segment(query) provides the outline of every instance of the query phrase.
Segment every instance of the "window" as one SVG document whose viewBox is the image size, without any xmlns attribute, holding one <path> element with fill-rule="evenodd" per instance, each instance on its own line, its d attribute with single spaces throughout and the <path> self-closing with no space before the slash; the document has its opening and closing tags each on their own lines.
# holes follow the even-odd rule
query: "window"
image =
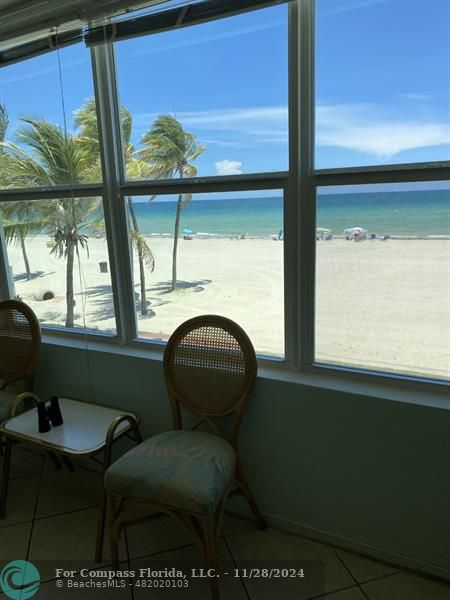
<svg viewBox="0 0 450 600">
<path fill-rule="evenodd" d="M 114 45 L 118 87 L 117 117 L 122 131 L 124 174 L 121 190 L 127 217 L 133 293 L 132 304 L 136 317 L 136 337 L 141 340 L 164 342 L 183 320 L 204 313 L 222 314 L 237 321 L 251 337 L 259 355 L 279 359 L 285 357 L 284 314 L 284 191 L 288 166 L 288 5 L 280 5 L 175 30 L 116 41 Z M 226 178 L 239 179 L 230 188 Z M 265 182 L 269 174 L 272 180 L 266 189 Z"/>
<path fill-rule="evenodd" d="M 20 188 L 83 184 L 101 181 L 101 171 L 98 140 L 96 129 L 96 117 L 93 84 L 91 74 L 89 53 L 80 43 L 66 48 L 0 68 L 0 139 L 3 143 L 0 155 L 1 166 L 0 188 Z M 66 165 L 62 160 L 66 156 Z"/>
<path fill-rule="evenodd" d="M 115 333 L 114 308 L 102 203 L 100 198 L 78 198 L 3 202 L 0 207 L 4 233 L 7 244 L 8 267 L 12 281 L 13 296 L 22 300 L 32 308 L 43 325 L 73 328 L 82 328 L 103 333 Z"/>
<path fill-rule="evenodd" d="M 283 193 L 279 189 L 230 193 L 163 195 L 149 202 L 147 197 L 127 197 L 127 203 L 133 214 L 130 220 L 130 237 L 133 241 L 132 257 L 139 337 L 158 341 L 167 339 L 179 324 L 188 318 L 207 313 L 226 315 L 240 324 L 251 338 L 258 354 L 280 358 L 284 356 L 283 253 Z M 179 210 L 179 236 L 173 237 Z M 174 264 L 174 238 L 178 241 Z"/>
<path fill-rule="evenodd" d="M 319 227 L 317 231 L 316 306 L 316 360 L 320 362 L 441 379 L 450 379 L 450 322 L 448 308 L 450 285 L 450 182 L 403 184 L 353 185 L 318 189 L 317 216 Z"/>
<path fill-rule="evenodd" d="M 449 119 L 450 89 L 449 36 L 450 8 L 446 0 L 436 0 L 425 8 L 420 0 L 391 2 L 365 2 L 316 0 L 315 49 L 315 227 L 315 270 L 313 310 L 315 317 L 311 363 L 321 367 L 336 367 L 448 381 L 450 377 L 450 322 L 447 308 L 450 301 L 450 188 L 449 184 L 450 136 Z"/>
<path fill-rule="evenodd" d="M 369 1 L 359 0 L 316 0 L 316 168 L 327 168 L 450 160 L 450 136 L 449 117 L 450 95 L 450 39 L 449 35 L 450 5 L 447 0 L 434 0 L 424 5 L 422 0 Z"/>
<path fill-rule="evenodd" d="M 0 142 L 0 186 L 3 190 L 0 212 L 7 249 L 7 268 L 11 295 L 19 298 L 31 306 L 44 326 L 84 329 L 113 335 L 116 331 L 110 268 L 100 187 L 88 188 L 102 180 L 95 100 L 89 53 L 83 45 L 77 44 L 4 67 L 0 71 Z M 54 191 L 64 185 L 66 191 Z M 16 194 L 17 187 L 23 190 Z"/>
<path fill-rule="evenodd" d="M 247 173 L 285 171 L 288 167 L 288 123 L 287 100 L 288 87 L 287 58 L 287 5 L 282 5 L 198 25 L 123 41 L 115 43 L 120 98 L 124 119 L 126 113 L 133 127 L 124 128 L 125 138 L 126 175 L 128 179 L 171 178 L 195 176 L 233 175 Z M 186 133 L 186 148 L 190 145 L 190 136 L 194 135 L 194 142 L 186 158 L 190 166 L 183 173 L 157 158 L 161 149 L 154 145 L 157 134 L 163 135 L 171 125 Z"/>
</svg>

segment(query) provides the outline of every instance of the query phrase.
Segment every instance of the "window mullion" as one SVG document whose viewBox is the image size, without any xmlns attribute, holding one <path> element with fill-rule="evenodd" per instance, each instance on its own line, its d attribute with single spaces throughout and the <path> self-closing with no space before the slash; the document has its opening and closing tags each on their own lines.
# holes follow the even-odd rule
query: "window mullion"
<svg viewBox="0 0 450 600">
<path fill-rule="evenodd" d="M 0 252 L 3 257 L 3 260 L 0 260 L 0 302 L 8 299 L 11 297 L 13 288 L 12 281 L 9 264 L 8 256 L 6 248 L 6 244 L 3 227 L 3 224 L 0 218 Z"/>
<path fill-rule="evenodd" d="M 117 332 L 119 343 L 125 344 L 136 337 L 136 329 L 132 274 L 129 256 L 129 245 L 126 214 L 123 200 L 120 196 L 120 185 L 122 166 L 120 121 L 114 65 L 113 49 L 110 44 L 94 47 L 91 51 L 99 128 L 99 137 L 103 171 L 105 223 L 108 247 L 111 264 L 111 274 L 116 320 Z"/>
<path fill-rule="evenodd" d="M 314 160 L 314 139 L 315 121 L 314 98 L 314 0 L 304 0 L 298 3 L 298 28 L 299 50 L 298 76 L 299 114 L 299 224 L 300 229 L 299 268 L 298 272 L 300 324 L 299 332 L 300 360 L 302 366 L 312 364 L 314 359 L 315 309 L 315 255 L 316 209 L 315 188 L 313 176 Z"/>
<path fill-rule="evenodd" d="M 298 294 L 299 254 L 298 250 L 299 230 L 299 92 L 298 68 L 299 58 L 298 3 L 292 2 L 289 7 L 288 52 L 288 78 L 289 82 L 288 99 L 289 155 L 289 176 L 284 192 L 284 300 L 285 322 L 285 352 L 286 362 L 294 366 L 299 364 L 299 345 L 298 341 L 299 321 L 299 299 Z"/>
</svg>

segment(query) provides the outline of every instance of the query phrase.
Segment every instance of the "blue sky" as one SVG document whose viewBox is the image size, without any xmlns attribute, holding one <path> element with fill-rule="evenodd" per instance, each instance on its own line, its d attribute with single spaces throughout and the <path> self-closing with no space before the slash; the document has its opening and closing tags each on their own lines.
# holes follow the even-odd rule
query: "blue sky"
<svg viewBox="0 0 450 600">
<path fill-rule="evenodd" d="M 316 131 L 316 167 L 321 168 L 443 160 L 450 160 L 450 2 L 445 0 L 393 0 L 317 0 Z M 284 170 L 288 167 L 287 98 L 287 7 L 283 5 L 195 27 L 117 43 L 117 59 L 120 100 L 134 114 L 133 142 L 137 145 L 157 114 L 172 113 L 205 145 L 206 150 L 196 162 L 200 175 L 229 174 Z M 50 53 L 0 70 L 0 100 L 6 104 L 11 119 L 10 138 L 21 115 L 39 116 L 63 125 L 63 114 L 56 53 Z M 72 127 L 73 111 L 93 94 L 89 52 L 81 45 L 61 50 L 59 56 L 62 67 L 64 102 L 68 126 Z"/>
</svg>

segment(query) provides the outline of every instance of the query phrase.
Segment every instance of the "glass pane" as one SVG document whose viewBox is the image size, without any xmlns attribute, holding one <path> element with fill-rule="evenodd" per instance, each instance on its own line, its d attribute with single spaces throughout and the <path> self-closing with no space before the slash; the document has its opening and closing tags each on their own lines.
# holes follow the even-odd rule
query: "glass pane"
<svg viewBox="0 0 450 600">
<path fill-rule="evenodd" d="M 318 362 L 444 379 L 450 379 L 450 321 L 449 317 L 450 295 L 450 182 L 360 185 L 319 189 L 317 215 L 316 358 Z"/>
<path fill-rule="evenodd" d="M 134 241 L 132 254 L 139 336 L 151 340 L 167 340 L 176 327 L 185 320 L 198 315 L 211 313 L 225 316 L 234 320 L 246 330 L 259 354 L 282 357 L 284 352 L 283 257 L 283 199 L 281 190 L 230 193 L 171 196 L 159 196 L 150 203 L 147 198 L 137 197 L 126 199 L 130 213 L 130 238 Z M 174 239 L 177 239 L 176 262 L 176 276 L 173 280 L 173 263 Z M 178 237 L 174 237 L 177 213 L 180 202 Z M 139 258 L 139 245 L 141 243 L 142 267 Z"/>
<path fill-rule="evenodd" d="M 56 50 L 0 69 L 0 171 L 0 187 L 16 188 L 97 182 L 101 180 L 101 170 L 93 86 L 89 52 L 82 44 L 59 49 L 59 61 Z"/>
<path fill-rule="evenodd" d="M 450 3 L 446 0 L 434 0 L 425 3 L 421 0 L 317 0 L 316 21 L 316 168 L 327 168 L 450 160 L 450 136 L 449 117 L 450 95 Z"/>
<path fill-rule="evenodd" d="M 115 43 L 117 64 L 128 179 L 192 177 L 197 172 L 201 176 L 227 175 L 288 170 L 288 131 L 287 108 L 288 87 L 287 60 L 287 7 L 283 5 L 186 28 L 137 38 Z"/>
<path fill-rule="evenodd" d="M 102 203 L 99 198 L 68 198 L 55 200 L 3 202 L 0 208 L 5 237 L 7 244 L 8 262 L 14 290 L 13 295 L 27 303 L 34 311 L 42 324 L 61 327 L 83 328 L 104 333 L 115 333 L 116 329 L 112 291 Z"/>
</svg>

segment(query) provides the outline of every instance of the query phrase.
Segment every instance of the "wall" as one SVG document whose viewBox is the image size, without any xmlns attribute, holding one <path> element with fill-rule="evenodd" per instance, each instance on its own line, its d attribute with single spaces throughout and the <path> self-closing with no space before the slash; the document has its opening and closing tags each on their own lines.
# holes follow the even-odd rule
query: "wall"
<svg viewBox="0 0 450 600">
<path fill-rule="evenodd" d="M 258 379 L 241 427 L 241 446 L 243 461 L 257 501 L 272 525 L 344 547 L 384 560 L 450 578 L 450 410 L 355 395 L 269 379 Z M 143 434 L 147 436 L 170 428 L 170 411 L 164 385 L 161 362 L 155 360 L 44 344 L 36 384 L 36 390 L 44 396 L 67 395 L 137 410 L 143 417 Z M 234 510 L 247 510 L 235 503 Z"/>
</svg>

